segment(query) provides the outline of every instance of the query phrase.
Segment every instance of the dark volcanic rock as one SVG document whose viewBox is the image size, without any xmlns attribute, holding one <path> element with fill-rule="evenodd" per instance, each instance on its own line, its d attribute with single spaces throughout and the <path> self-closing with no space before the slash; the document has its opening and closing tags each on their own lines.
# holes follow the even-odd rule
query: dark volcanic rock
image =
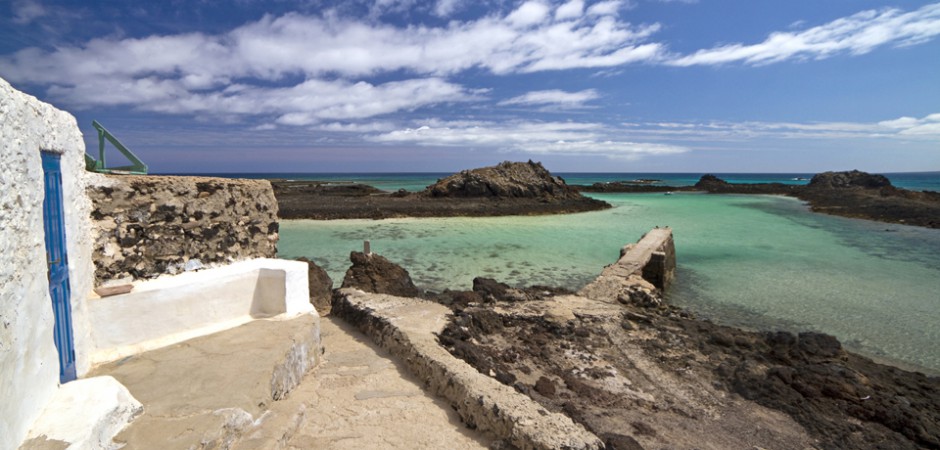
<svg viewBox="0 0 940 450">
<path fill-rule="evenodd" d="M 702 176 L 698 182 L 693 187 L 711 193 L 763 194 L 768 194 L 785 195 L 794 194 L 804 187 L 797 185 L 790 185 L 779 183 L 730 183 L 711 174 L 707 174 Z"/>
<path fill-rule="evenodd" d="M 837 215 L 936 228 L 940 228 L 940 193 L 929 191 L 911 191 L 894 187 L 886 177 L 853 170 L 848 172 L 827 172 L 815 175 L 808 185 L 796 193 L 797 197 L 810 203 L 813 211 Z"/>
<path fill-rule="evenodd" d="M 726 181 L 717 177 L 717 176 L 710 174 L 705 174 L 700 179 L 695 185 L 696 188 L 708 191 L 727 189 L 731 187 L 732 185 Z"/>
<path fill-rule="evenodd" d="M 892 186 L 890 180 L 885 176 L 853 170 L 854 171 L 836 172 L 823 172 L 812 177 L 807 187 L 810 189 L 839 189 L 854 188 L 875 189 Z"/>
<path fill-rule="evenodd" d="M 936 228 L 940 228 L 940 193 L 928 191 L 911 191 L 894 187 L 886 177 L 854 170 L 843 172 L 826 172 L 815 175 L 807 185 L 793 185 L 778 183 L 747 184 L 743 183 L 729 183 L 712 175 L 704 175 L 694 188 L 717 194 L 765 194 L 794 196 L 809 203 L 813 211 L 849 217 Z"/>
<path fill-rule="evenodd" d="M 377 254 L 365 254 L 361 252 L 351 252 L 350 259 L 353 265 L 347 270 L 341 288 L 355 288 L 367 292 L 386 294 L 404 297 L 417 297 L 420 292 L 413 282 L 407 270 Z"/>
<path fill-rule="evenodd" d="M 297 260 L 308 263 L 308 280 L 310 301 L 320 316 L 329 315 L 331 308 L 331 300 L 332 296 L 333 282 L 325 270 L 312 261 L 303 257 L 297 258 Z"/>
<path fill-rule="evenodd" d="M 503 162 L 496 166 L 463 171 L 440 180 L 436 183 L 427 187 L 426 192 L 433 197 L 483 197 L 518 198 L 572 199 L 581 197 L 576 189 L 568 186 L 562 178 L 553 176 L 541 164 L 530 160 L 526 163 L 514 162 Z"/>
<path fill-rule="evenodd" d="M 535 301 L 476 305 L 455 311 L 454 321 L 440 334 L 440 342 L 450 351 L 484 373 L 507 374 L 504 378 L 516 380 L 512 385 L 549 409 L 565 413 L 604 439 L 622 433 L 631 440 L 621 441 L 625 448 L 651 436 L 668 440 L 676 436 L 673 412 L 687 418 L 704 417 L 695 406 L 695 396 L 670 399 L 676 392 L 676 384 L 656 385 L 662 380 L 649 375 L 632 349 L 638 349 L 664 373 L 677 373 L 682 384 L 691 390 L 722 389 L 789 415 L 816 439 L 815 449 L 940 449 L 940 379 L 879 364 L 844 350 L 836 338 L 821 333 L 756 332 L 737 329 L 683 316 L 673 306 L 647 310 L 624 304 L 623 316 L 634 323 L 622 328 L 617 314 L 583 312 L 566 321 L 554 321 L 545 312 L 557 310 L 557 306 L 543 309 L 540 304 L 552 305 L 552 300 Z M 722 420 L 738 420 L 743 430 L 760 417 L 742 416 L 725 409 Z M 623 395 L 616 380 L 620 375 L 631 381 L 630 390 L 649 393 L 650 397 Z M 808 448 L 781 444 L 778 448 Z"/>
<path fill-rule="evenodd" d="M 399 191 L 392 193 L 381 191 L 369 186 L 351 183 L 327 183 L 312 181 L 272 181 L 279 208 L 279 217 L 283 219 L 322 219 L 418 217 L 434 217 L 534 215 L 584 212 L 611 208 L 606 202 L 581 195 L 575 188 L 566 185 L 562 178 L 554 177 L 537 162 L 524 163 L 503 163 L 497 166 L 462 172 L 444 179 L 420 192 Z"/>
</svg>

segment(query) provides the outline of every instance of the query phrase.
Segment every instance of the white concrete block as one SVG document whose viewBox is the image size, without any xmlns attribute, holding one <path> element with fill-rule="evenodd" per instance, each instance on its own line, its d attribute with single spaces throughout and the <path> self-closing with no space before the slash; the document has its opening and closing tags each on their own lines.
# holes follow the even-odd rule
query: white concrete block
<svg viewBox="0 0 940 450">
<path fill-rule="evenodd" d="M 69 450 L 79 450 L 116 449 L 120 447 L 113 442 L 113 438 L 129 423 L 143 412 L 143 407 L 120 382 L 109 376 L 103 376 L 79 380 L 62 385 L 30 430 L 27 439 L 50 440 L 66 442 Z"/>
</svg>

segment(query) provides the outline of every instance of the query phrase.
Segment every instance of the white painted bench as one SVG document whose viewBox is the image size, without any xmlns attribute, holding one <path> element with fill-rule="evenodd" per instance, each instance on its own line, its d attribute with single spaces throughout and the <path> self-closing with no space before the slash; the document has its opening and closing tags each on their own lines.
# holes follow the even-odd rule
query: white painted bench
<svg viewBox="0 0 940 450">
<path fill-rule="evenodd" d="M 93 346 L 90 357 L 92 366 L 234 327 L 259 318 L 289 318 L 306 313 L 316 314 L 309 300 L 308 267 L 304 262 L 264 258 L 237 262 L 225 266 L 135 282 L 132 292 L 108 297 L 87 299 L 88 316 Z"/>
</svg>

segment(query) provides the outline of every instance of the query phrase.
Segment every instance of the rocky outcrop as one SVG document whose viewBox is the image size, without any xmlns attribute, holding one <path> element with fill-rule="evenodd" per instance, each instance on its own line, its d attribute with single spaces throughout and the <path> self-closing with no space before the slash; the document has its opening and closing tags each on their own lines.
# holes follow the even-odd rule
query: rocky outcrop
<svg viewBox="0 0 940 450">
<path fill-rule="evenodd" d="M 365 292 L 385 294 L 404 297 L 416 297 L 421 293 L 413 282 L 407 270 L 380 255 L 372 253 L 351 252 L 350 257 L 352 264 L 346 273 L 341 287 L 358 289 Z"/>
<path fill-rule="evenodd" d="M 888 178 L 855 170 L 847 172 L 826 172 L 815 175 L 807 186 L 794 195 L 809 203 L 813 211 L 843 216 L 934 228 L 940 228 L 940 193 L 929 191 L 911 191 L 894 187 Z"/>
<path fill-rule="evenodd" d="M 882 175 L 874 174 L 853 170 L 854 171 L 836 172 L 825 172 L 814 175 L 806 187 L 811 190 L 826 189 L 849 189 L 853 188 L 872 189 L 876 189 L 893 186 L 887 177 Z"/>
<path fill-rule="evenodd" d="M 730 183 L 713 175 L 704 175 L 692 189 L 721 194 L 763 194 L 792 196 L 808 202 L 812 211 L 848 217 L 936 228 L 940 228 L 940 193 L 929 191 L 911 191 L 894 187 L 887 177 L 854 170 L 842 172 L 826 172 L 815 175 L 807 185 L 794 185 L 778 183 Z M 676 190 L 687 190 L 685 187 Z"/>
<path fill-rule="evenodd" d="M 91 214 L 93 222 L 95 276 L 97 285 L 113 279 L 131 277 L 136 279 L 151 278 L 167 273 L 175 273 L 208 265 L 261 257 L 275 257 L 278 232 L 277 205 L 269 181 L 197 177 L 112 175 L 99 176 L 86 189 L 94 207 Z"/>
<path fill-rule="evenodd" d="M 530 215 L 572 213 L 598 210 L 612 207 L 608 203 L 580 195 L 576 189 L 569 186 L 561 178 L 552 176 L 541 164 L 530 161 L 526 163 L 505 162 L 496 166 L 465 171 L 440 180 L 423 191 L 413 193 L 402 190 L 392 193 L 381 191 L 369 186 L 350 183 L 339 184 L 310 181 L 272 181 L 280 207 L 280 217 L 286 219 L 335 219 L 358 218 L 436 217 Z"/>
<path fill-rule="evenodd" d="M 481 197 L 514 198 L 565 199 L 579 198 L 580 194 L 574 189 L 568 186 L 562 178 L 553 176 L 541 164 L 530 160 L 526 163 L 506 161 L 495 166 L 463 171 L 440 180 L 436 183 L 427 187 L 425 192 L 432 197 Z"/>
<path fill-rule="evenodd" d="M 780 183 L 730 183 L 711 174 L 707 174 L 702 176 L 698 182 L 694 185 L 694 189 L 699 190 L 703 190 L 710 193 L 758 194 L 781 195 L 787 195 L 794 194 L 800 191 L 803 187 L 799 185 L 791 185 Z"/>
<path fill-rule="evenodd" d="M 325 316 L 329 314 L 331 309 L 331 301 L 333 286 L 333 282 L 326 271 L 314 262 L 304 257 L 300 257 L 296 259 L 307 263 L 309 268 L 308 273 L 308 280 L 310 301 L 320 316 Z"/>
</svg>

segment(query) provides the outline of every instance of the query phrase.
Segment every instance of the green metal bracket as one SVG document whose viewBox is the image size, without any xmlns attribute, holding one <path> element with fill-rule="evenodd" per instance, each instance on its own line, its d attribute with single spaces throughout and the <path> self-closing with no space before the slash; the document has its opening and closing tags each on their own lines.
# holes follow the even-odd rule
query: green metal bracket
<svg viewBox="0 0 940 450">
<path fill-rule="evenodd" d="M 98 132 L 99 148 L 99 157 L 97 160 L 85 153 L 86 170 L 102 173 L 133 174 L 145 175 L 148 171 L 148 167 L 113 135 L 94 119 L 92 124 Z M 105 158 L 105 140 L 107 140 L 131 162 L 131 165 L 115 167 L 106 167 Z"/>
</svg>

